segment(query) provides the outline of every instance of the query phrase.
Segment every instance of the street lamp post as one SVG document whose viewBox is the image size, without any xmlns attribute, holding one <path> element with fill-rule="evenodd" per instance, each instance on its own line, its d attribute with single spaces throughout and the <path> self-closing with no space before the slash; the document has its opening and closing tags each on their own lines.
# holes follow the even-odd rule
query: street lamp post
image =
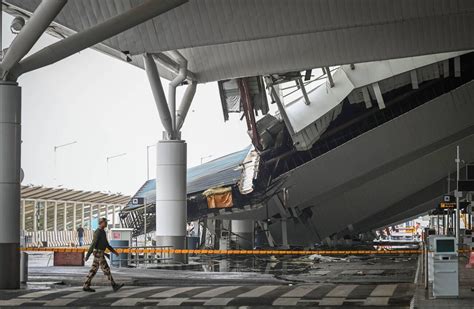
<svg viewBox="0 0 474 309">
<path fill-rule="evenodd" d="M 120 154 L 109 156 L 106 157 L 107 176 L 107 182 L 109 186 L 109 161 L 113 159 L 125 156 L 128 153 L 120 153 Z"/>
<path fill-rule="evenodd" d="M 54 177 L 53 181 L 56 186 L 57 184 L 57 153 L 58 149 L 76 144 L 77 144 L 77 141 L 72 141 L 74 142 L 71 142 L 59 145 L 54 146 L 54 173 L 53 177 Z"/>
</svg>

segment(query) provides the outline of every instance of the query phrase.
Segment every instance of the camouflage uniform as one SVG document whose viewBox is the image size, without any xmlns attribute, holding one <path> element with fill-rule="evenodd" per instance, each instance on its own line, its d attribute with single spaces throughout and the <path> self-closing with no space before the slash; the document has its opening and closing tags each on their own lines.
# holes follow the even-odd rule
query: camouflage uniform
<svg viewBox="0 0 474 309">
<path fill-rule="evenodd" d="M 98 270 L 99 266 L 110 281 L 115 290 L 117 286 L 112 277 L 110 268 L 105 258 L 105 250 L 108 249 L 112 252 L 116 253 L 114 249 L 109 243 L 105 231 L 99 228 L 94 232 L 94 237 L 86 256 L 86 261 L 92 253 L 94 256 L 94 258 L 92 266 L 84 284 L 84 289 L 90 288 L 91 282 Z"/>
<path fill-rule="evenodd" d="M 111 274 L 111 271 L 109 266 L 106 260 L 104 255 L 104 251 L 100 250 L 94 250 L 93 252 L 94 258 L 93 263 L 90 270 L 84 285 L 85 288 L 89 288 L 92 280 L 98 271 L 99 265 L 102 270 L 104 274 L 110 281 L 112 285 L 115 285 L 115 282 Z"/>
</svg>

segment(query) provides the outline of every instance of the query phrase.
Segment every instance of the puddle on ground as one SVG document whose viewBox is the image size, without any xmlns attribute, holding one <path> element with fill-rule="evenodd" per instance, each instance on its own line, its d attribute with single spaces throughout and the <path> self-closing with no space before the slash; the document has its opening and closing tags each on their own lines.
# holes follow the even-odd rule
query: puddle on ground
<svg viewBox="0 0 474 309">
<path fill-rule="evenodd" d="M 297 259 L 287 258 L 279 259 L 268 257 L 269 258 L 255 257 L 234 257 L 230 258 L 226 257 L 220 258 L 202 258 L 197 261 L 202 264 L 202 271 L 207 272 L 250 272 L 268 274 L 277 275 L 300 274 L 309 271 L 314 266 L 314 262 L 307 259 Z"/>
</svg>

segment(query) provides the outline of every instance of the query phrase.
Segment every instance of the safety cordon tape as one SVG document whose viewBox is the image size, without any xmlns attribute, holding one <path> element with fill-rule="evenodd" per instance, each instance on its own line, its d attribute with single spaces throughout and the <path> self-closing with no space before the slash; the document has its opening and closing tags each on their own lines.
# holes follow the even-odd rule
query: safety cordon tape
<svg viewBox="0 0 474 309">
<path fill-rule="evenodd" d="M 375 254 L 384 255 L 391 254 L 395 255 L 404 254 L 419 254 L 424 251 L 420 249 L 408 250 L 393 250 L 389 251 L 371 250 L 205 250 L 177 249 L 168 249 L 158 248 L 154 249 L 132 248 L 116 248 L 117 253 L 127 253 L 169 254 L 186 254 L 209 255 L 311 255 L 315 254 L 322 255 L 366 255 Z M 47 247 L 42 248 L 38 247 L 26 247 L 19 250 L 24 251 L 55 252 L 87 252 L 89 248 L 80 248 L 58 247 L 57 248 Z M 473 251 L 471 250 L 463 249 L 458 251 L 460 253 L 465 253 Z"/>
</svg>

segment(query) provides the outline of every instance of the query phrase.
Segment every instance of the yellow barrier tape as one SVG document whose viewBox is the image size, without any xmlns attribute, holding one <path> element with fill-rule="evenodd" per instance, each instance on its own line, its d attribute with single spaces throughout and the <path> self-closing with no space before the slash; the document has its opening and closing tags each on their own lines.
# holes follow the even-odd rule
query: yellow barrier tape
<svg viewBox="0 0 474 309">
<path fill-rule="evenodd" d="M 132 253 L 136 254 L 140 253 L 155 254 L 187 254 L 210 255 L 310 255 L 314 254 L 323 255 L 357 255 L 380 254 L 419 254 L 423 252 L 423 249 L 385 251 L 381 250 L 297 250 L 299 251 L 291 250 L 210 250 L 204 249 L 200 250 L 182 249 L 177 249 L 149 248 L 145 249 L 135 248 L 118 248 L 115 250 L 119 253 Z M 89 248 L 51 247 L 42 248 L 38 247 L 25 247 L 19 249 L 22 251 L 55 252 L 87 252 Z M 459 249 L 458 253 L 465 253 L 474 252 L 474 250 L 464 249 Z"/>
<path fill-rule="evenodd" d="M 159 254 L 157 253 L 186 254 L 213 255 L 310 255 L 314 254 L 325 255 L 336 255 L 377 254 L 418 254 L 422 252 L 422 250 L 396 250 L 390 251 L 368 250 L 301 250 L 297 251 L 293 250 L 209 250 L 205 249 L 201 250 L 179 249 L 162 249 L 158 248 L 154 249 L 146 248 L 148 249 L 128 248 L 118 248 L 115 250 L 119 253 L 138 253 Z M 19 249 L 23 251 L 54 252 L 87 252 L 89 248 L 70 248 L 66 247 L 62 248 L 58 247 L 53 248 L 47 247 L 43 248 L 33 247 L 25 247 Z M 470 250 L 461 250 L 458 252 L 470 252 Z"/>
</svg>

